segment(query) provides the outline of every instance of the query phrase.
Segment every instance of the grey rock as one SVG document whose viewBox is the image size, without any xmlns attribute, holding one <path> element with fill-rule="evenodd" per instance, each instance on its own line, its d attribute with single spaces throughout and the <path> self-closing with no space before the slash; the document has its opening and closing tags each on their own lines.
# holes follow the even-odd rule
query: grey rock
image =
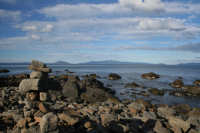
<svg viewBox="0 0 200 133">
<path fill-rule="evenodd" d="M 159 107 L 157 110 L 158 115 L 165 118 L 169 118 L 171 116 L 175 115 L 175 113 L 176 113 L 174 109 L 167 107 Z"/>
<path fill-rule="evenodd" d="M 111 80 L 117 80 L 121 79 L 121 76 L 115 73 L 111 73 L 110 75 L 109 73 L 108 79 Z"/>
<path fill-rule="evenodd" d="M 49 95 L 45 92 L 40 92 L 40 101 L 46 101 L 47 99 L 47 95 Z"/>
<path fill-rule="evenodd" d="M 80 94 L 79 88 L 80 90 L 79 86 L 80 85 L 75 82 L 67 81 L 64 86 L 62 92 L 64 96 L 70 98 L 74 99 L 78 97 L 79 97 L 79 92 Z"/>
<path fill-rule="evenodd" d="M 46 88 L 47 82 L 43 80 L 37 79 L 26 79 L 22 80 L 19 86 L 19 89 L 20 93 L 24 93 L 32 90 L 37 90 L 35 91 L 41 90 Z"/>
<path fill-rule="evenodd" d="M 42 117 L 42 118 L 40 122 L 40 132 L 42 133 L 46 133 L 54 131 L 58 130 L 57 129 L 57 125 L 58 119 L 56 115 L 51 112 L 46 114 Z"/>
<path fill-rule="evenodd" d="M 42 72 L 49 73 L 53 71 L 49 68 L 41 68 L 35 67 L 31 65 L 28 67 L 31 71 L 32 70 Z"/>
<path fill-rule="evenodd" d="M 32 71 L 34 72 L 31 72 L 30 77 L 32 79 L 48 79 L 48 73 L 40 72 L 36 71 Z"/>
<path fill-rule="evenodd" d="M 31 65 L 35 67 L 41 68 L 45 68 L 47 66 L 45 64 L 41 62 L 36 60 L 32 60 L 32 61 Z"/>
<path fill-rule="evenodd" d="M 157 133 L 170 133 L 170 132 L 167 128 L 163 127 L 162 123 L 158 120 L 157 120 L 155 124 L 154 131 Z"/>
</svg>

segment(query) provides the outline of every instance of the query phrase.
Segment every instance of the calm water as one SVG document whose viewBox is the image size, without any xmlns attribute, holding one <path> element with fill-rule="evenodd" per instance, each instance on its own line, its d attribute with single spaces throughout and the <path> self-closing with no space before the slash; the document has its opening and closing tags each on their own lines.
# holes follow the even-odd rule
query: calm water
<svg viewBox="0 0 200 133">
<path fill-rule="evenodd" d="M 135 92 L 141 91 L 147 91 L 147 89 L 141 89 L 139 88 L 135 90 L 132 90 L 128 88 L 123 88 L 126 83 L 134 82 L 133 81 L 139 84 L 150 88 L 153 87 L 161 89 L 169 89 L 167 90 L 173 89 L 168 84 L 173 81 L 179 77 L 183 77 L 183 80 L 185 84 L 191 84 L 195 80 L 200 79 L 200 69 L 196 68 L 172 66 L 152 65 L 148 65 L 138 64 L 136 65 L 49 65 L 49 67 L 53 69 L 53 74 L 60 75 L 58 74 L 63 74 L 66 72 L 63 70 L 67 69 L 74 72 L 79 76 L 87 74 L 95 73 L 100 76 L 99 80 L 103 81 L 105 85 L 105 86 L 110 85 L 112 85 L 112 90 L 113 88 L 116 92 L 116 96 L 117 96 L 122 99 L 128 98 L 130 99 L 139 98 L 141 97 L 151 101 L 154 103 L 163 103 L 173 105 L 171 104 L 175 104 L 184 103 L 192 105 L 190 106 L 200 107 L 200 98 L 184 97 L 177 97 L 171 96 L 167 93 L 163 96 L 156 96 L 144 97 L 136 95 L 136 96 L 131 95 Z M 15 65 L 9 64 L 11 65 L 0 65 L 0 69 L 2 68 L 6 68 L 10 70 L 10 73 L 4 74 L 0 74 L 0 76 L 22 73 L 29 73 L 31 72 L 27 69 L 27 65 Z M 156 80 L 150 81 L 141 78 L 141 74 L 147 72 L 154 72 L 161 75 L 161 78 Z M 107 80 L 107 75 L 112 72 L 117 73 L 121 75 L 122 79 L 121 80 L 113 81 Z M 120 95 L 123 93 L 125 95 Z"/>
</svg>

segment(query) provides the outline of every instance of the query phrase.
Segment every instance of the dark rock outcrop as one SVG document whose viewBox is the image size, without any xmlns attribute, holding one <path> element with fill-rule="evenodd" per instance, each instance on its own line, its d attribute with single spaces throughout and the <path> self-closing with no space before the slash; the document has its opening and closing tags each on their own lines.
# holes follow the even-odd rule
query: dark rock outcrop
<svg viewBox="0 0 200 133">
<path fill-rule="evenodd" d="M 136 88 L 141 87 L 141 86 L 134 82 L 130 83 L 127 83 L 125 86 L 125 88 Z"/>
<path fill-rule="evenodd" d="M 170 83 L 170 86 L 174 88 L 182 88 L 184 85 L 183 81 L 180 79 L 175 80 L 174 82 Z"/>
<path fill-rule="evenodd" d="M 145 73 L 140 76 L 144 79 L 152 80 L 160 78 L 160 75 L 156 74 L 156 73 L 151 72 L 149 73 Z"/>
<path fill-rule="evenodd" d="M 6 73 L 11 72 L 7 69 L 0 69 L 0 73 Z"/>
<path fill-rule="evenodd" d="M 200 80 L 197 80 L 193 82 L 194 85 L 199 86 L 200 86 Z"/>
<path fill-rule="evenodd" d="M 111 80 L 117 80 L 121 79 L 121 76 L 115 73 L 111 73 L 110 75 L 109 73 L 108 79 Z"/>
<path fill-rule="evenodd" d="M 156 95 L 163 96 L 164 94 L 164 90 L 160 90 L 156 88 L 151 88 L 147 90 L 154 95 Z"/>
</svg>

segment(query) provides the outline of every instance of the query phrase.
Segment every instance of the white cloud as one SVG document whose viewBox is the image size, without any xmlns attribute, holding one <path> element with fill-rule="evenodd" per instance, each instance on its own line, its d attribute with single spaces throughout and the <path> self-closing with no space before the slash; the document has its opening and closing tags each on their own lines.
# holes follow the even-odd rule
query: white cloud
<svg viewBox="0 0 200 133">
<path fill-rule="evenodd" d="M 161 0 L 119 0 L 120 5 L 125 6 L 129 8 L 132 8 L 134 10 L 139 10 L 154 11 L 163 11 L 164 9 L 164 3 L 161 2 Z"/>
<path fill-rule="evenodd" d="M 36 31 L 37 29 L 38 28 L 34 25 L 26 25 L 22 27 L 22 30 L 25 31 Z"/>
<path fill-rule="evenodd" d="M 41 39 L 40 36 L 33 34 L 31 35 L 31 39 L 36 40 L 40 40 Z"/>
<path fill-rule="evenodd" d="M 53 28 L 53 25 L 49 24 L 48 24 L 44 27 L 43 27 L 41 31 L 44 32 L 51 32 Z"/>
<path fill-rule="evenodd" d="M 28 21 L 26 22 L 21 24 L 17 24 L 15 27 L 15 28 L 19 28 L 23 31 L 30 32 L 51 32 L 53 30 L 54 26 L 51 24 L 50 23 L 52 22 L 38 21 Z"/>
<path fill-rule="evenodd" d="M 20 19 L 21 12 L 19 11 L 12 11 L 1 9 L 0 10 L 0 21 L 7 21 L 5 22 L 9 21 L 7 22 L 19 21 Z"/>
</svg>

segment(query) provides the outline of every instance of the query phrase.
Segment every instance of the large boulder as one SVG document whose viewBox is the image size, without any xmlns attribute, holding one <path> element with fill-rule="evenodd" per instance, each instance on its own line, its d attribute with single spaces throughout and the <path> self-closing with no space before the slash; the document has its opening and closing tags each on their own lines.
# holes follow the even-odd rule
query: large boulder
<svg viewBox="0 0 200 133">
<path fill-rule="evenodd" d="M 117 80 L 121 79 L 121 76 L 115 73 L 111 73 L 110 75 L 109 73 L 108 79 L 111 80 Z"/>
<path fill-rule="evenodd" d="M 49 73 L 53 71 L 49 68 L 38 68 L 31 65 L 29 67 L 30 71 L 31 70 L 43 72 Z"/>
<path fill-rule="evenodd" d="M 174 88 L 182 88 L 184 85 L 183 81 L 179 79 L 175 80 L 174 82 L 170 83 L 170 86 Z"/>
<path fill-rule="evenodd" d="M 71 98 L 71 99 L 75 99 L 79 97 L 80 93 L 80 87 L 78 83 L 73 81 L 67 81 L 64 86 L 62 92 L 64 97 Z"/>
<path fill-rule="evenodd" d="M 83 100 L 88 102 L 91 103 L 101 102 L 105 101 L 111 97 L 112 97 L 109 93 L 104 90 L 100 88 L 94 88 L 88 87 L 85 92 L 81 94 L 81 99 L 83 99 Z"/>
<path fill-rule="evenodd" d="M 58 117 L 54 114 L 51 112 L 46 114 L 41 118 L 40 123 L 40 132 L 42 133 L 46 133 L 56 131 L 58 131 L 57 126 L 58 121 Z"/>
<path fill-rule="evenodd" d="M 31 72 L 30 77 L 32 79 L 48 79 L 48 73 L 40 72 L 36 71 L 32 71 L 34 72 Z"/>
<path fill-rule="evenodd" d="M 190 127 L 190 123 L 181 119 L 177 117 L 171 116 L 173 117 L 169 117 L 168 120 L 169 123 L 172 128 L 172 129 L 175 133 L 182 130 L 185 132 L 187 132 Z"/>
<path fill-rule="evenodd" d="M 89 87 L 96 88 L 101 88 L 105 85 L 103 83 L 98 80 L 97 79 L 88 77 L 89 78 L 86 78 L 82 80 L 81 81 L 81 88 L 85 88 Z"/>
<path fill-rule="evenodd" d="M 149 73 L 145 73 L 140 76 L 144 79 L 152 80 L 160 78 L 160 75 L 156 74 L 156 73 L 151 72 Z"/>
<path fill-rule="evenodd" d="M 25 79 L 23 80 L 22 80 L 19 86 L 19 91 L 22 93 L 24 93 L 32 90 L 36 91 L 40 90 L 44 90 L 46 88 L 47 84 L 47 82 L 43 80 L 37 79 Z"/>
</svg>

